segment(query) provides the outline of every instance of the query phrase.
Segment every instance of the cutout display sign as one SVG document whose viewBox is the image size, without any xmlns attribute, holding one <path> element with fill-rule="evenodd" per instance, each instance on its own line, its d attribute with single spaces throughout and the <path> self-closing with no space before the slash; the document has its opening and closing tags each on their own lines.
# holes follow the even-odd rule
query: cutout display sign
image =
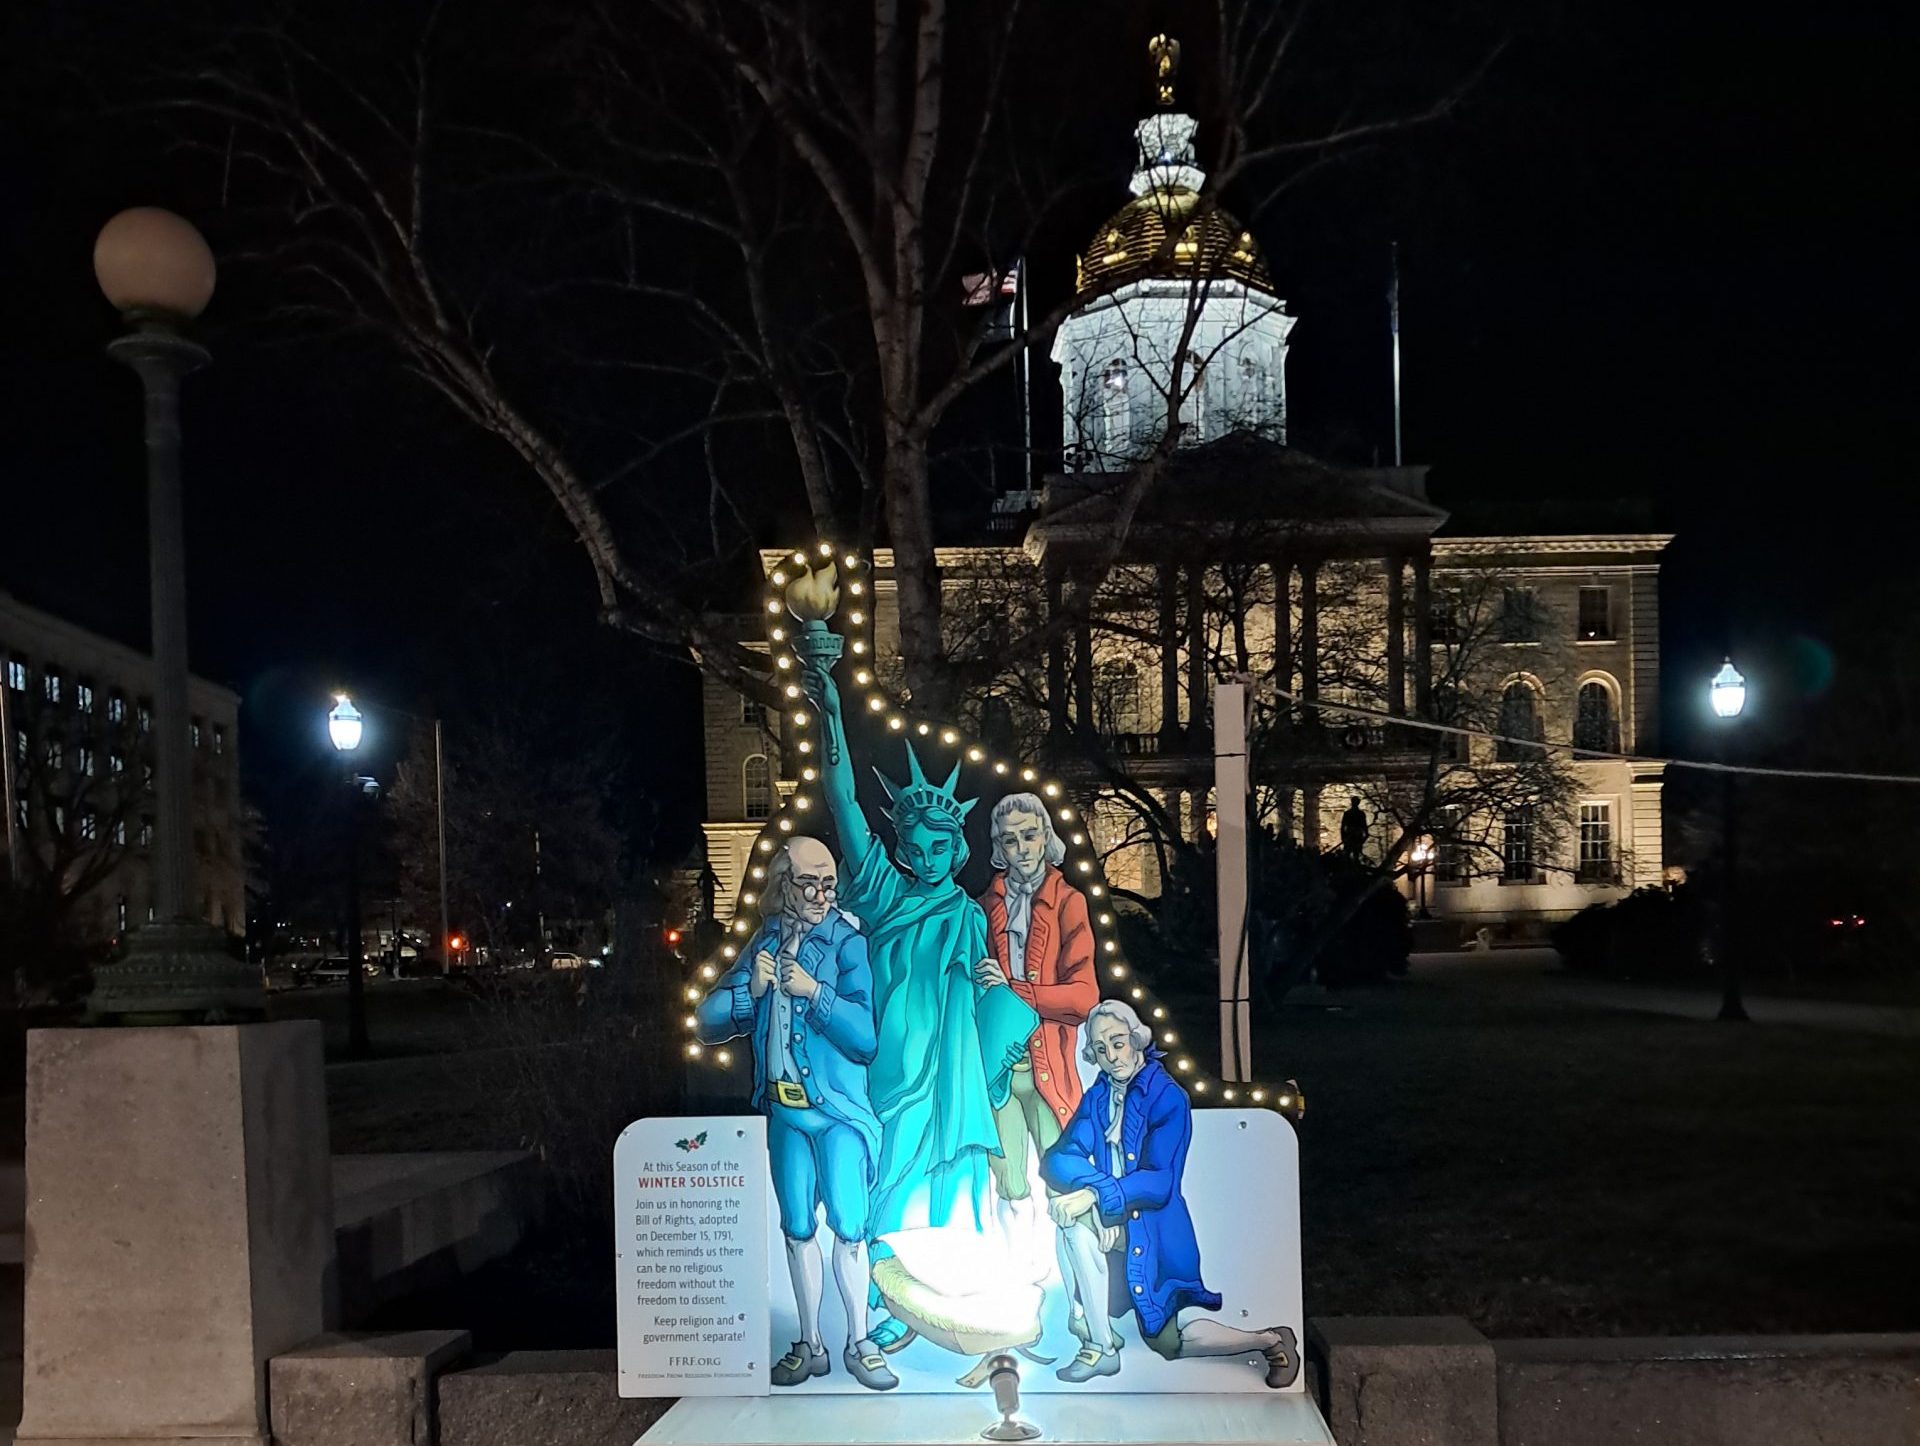
<svg viewBox="0 0 1920 1446">
<path fill-rule="evenodd" d="M 1296 1088 L 1208 1080 L 1182 1047 L 1167 1010 L 1130 971 L 1083 815 L 1062 783 L 939 720 L 916 718 L 887 697 L 874 676 L 871 572 L 861 557 L 823 545 L 772 570 L 768 636 L 799 784 L 759 837 L 727 941 L 687 985 L 688 1058 L 751 1062 L 749 1108 L 765 1123 L 771 1298 L 765 1384 L 776 1392 L 955 1390 L 983 1385 L 991 1355 L 1023 1353 L 1026 1390 L 1133 1391 L 1301 1390 Z"/>
</svg>

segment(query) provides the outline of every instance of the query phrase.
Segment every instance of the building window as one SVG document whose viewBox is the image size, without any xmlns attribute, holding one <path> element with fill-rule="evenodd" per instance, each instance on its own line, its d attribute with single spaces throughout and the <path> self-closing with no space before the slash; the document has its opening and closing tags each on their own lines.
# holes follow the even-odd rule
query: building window
<svg viewBox="0 0 1920 1446">
<path fill-rule="evenodd" d="M 109 753 L 109 771 L 112 776 L 119 776 L 125 772 L 125 755 L 120 749 L 111 749 Z"/>
<path fill-rule="evenodd" d="M 94 711 L 94 690 L 91 684 L 83 681 L 77 681 L 75 688 L 75 706 L 79 712 L 89 714 Z"/>
<path fill-rule="evenodd" d="M 1465 884 L 1468 880 L 1466 844 L 1462 838 L 1463 812 L 1459 806 L 1445 806 L 1436 811 L 1433 827 L 1435 846 L 1433 873 L 1436 884 Z"/>
<path fill-rule="evenodd" d="M 137 716 L 138 731 L 143 734 L 150 733 L 152 725 L 152 704 L 146 700 L 142 700 L 138 705 Z"/>
<path fill-rule="evenodd" d="M 1534 883 L 1540 881 L 1535 856 L 1535 811 L 1531 805 L 1508 811 L 1503 822 L 1502 883 Z"/>
<path fill-rule="evenodd" d="M 1611 802 L 1590 801 L 1581 803 L 1579 810 L 1579 879 L 1592 883 L 1615 883 L 1615 866 Z"/>
<path fill-rule="evenodd" d="M 55 803 L 50 808 L 50 820 L 53 835 L 57 837 L 64 835 L 66 826 L 66 810 L 64 805 Z"/>
<path fill-rule="evenodd" d="M 195 751 L 202 747 L 202 726 L 200 720 L 196 718 L 191 720 L 189 733 L 190 745 Z"/>
<path fill-rule="evenodd" d="M 27 690 L 29 669 L 26 662 L 19 658 L 9 658 L 7 662 L 7 685 L 13 691 L 23 693 Z"/>
<path fill-rule="evenodd" d="M 153 820 L 149 818 L 143 818 L 139 829 L 138 838 L 139 847 L 143 849 L 150 849 L 153 841 Z"/>
<path fill-rule="evenodd" d="M 114 845 L 124 848 L 127 843 L 127 831 L 126 822 L 123 818 L 114 820 L 112 828 L 112 841 Z"/>
<path fill-rule="evenodd" d="M 81 811 L 79 815 L 79 838 L 85 842 L 95 842 L 98 837 L 98 817 L 95 810 L 89 808 Z"/>
<path fill-rule="evenodd" d="M 16 728 L 15 739 L 15 750 L 17 762 L 24 767 L 29 760 L 31 751 L 30 735 L 25 728 Z"/>
<path fill-rule="evenodd" d="M 748 756 L 743 765 L 743 817 L 750 821 L 761 821 L 772 816 L 774 791 L 769 759 L 764 753 Z"/>
<path fill-rule="evenodd" d="M 1144 681 L 1138 664 L 1130 659 L 1105 659 L 1096 665 L 1094 681 L 1094 699 L 1096 723 L 1101 732 L 1110 737 L 1129 737 L 1146 734 L 1149 730 Z"/>
<path fill-rule="evenodd" d="M 1428 623 L 1430 643 L 1453 645 L 1461 642 L 1461 624 L 1462 600 L 1457 593 L 1444 589 L 1435 591 L 1430 602 Z"/>
<path fill-rule="evenodd" d="M 215 755 L 224 755 L 225 751 L 226 733 L 223 725 L 214 725 L 212 732 L 212 739 L 213 751 Z"/>
<path fill-rule="evenodd" d="M 1605 586 L 1582 586 L 1578 593 L 1577 638 L 1582 641 L 1613 640 L 1615 635 L 1611 617 L 1610 589 Z"/>
<path fill-rule="evenodd" d="M 65 760 L 64 743 L 59 737 L 47 739 L 46 748 L 46 766 L 50 772 L 57 772 L 63 768 Z"/>
<path fill-rule="evenodd" d="M 1532 746 L 1543 740 L 1544 732 L 1538 694 L 1531 684 L 1523 680 L 1515 680 L 1507 685 L 1502 698 L 1498 731 L 1500 736 L 1496 743 L 1496 761 L 1517 762 L 1537 755 L 1537 748 Z"/>
<path fill-rule="evenodd" d="M 82 777 L 93 777 L 95 773 L 95 756 L 93 748 L 84 744 L 77 748 L 77 770 Z"/>
<path fill-rule="evenodd" d="M 1181 396 L 1179 411 L 1181 422 L 1197 433 L 1204 433 L 1206 426 L 1206 391 L 1207 368 L 1205 359 L 1190 352 L 1184 359 L 1187 376 L 1186 386 Z"/>
<path fill-rule="evenodd" d="M 1578 692 L 1573 742 L 1577 749 L 1597 752 L 1616 753 L 1620 752 L 1620 728 L 1613 692 L 1604 682 L 1594 679 L 1582 684 Z"/>
<path fill-rule="evenodd" d="M 122 695 L 115 693 L 108 699 L 107 712 L 108 721 L 113 724 L 123 724 L 126 717 L 126 701 Z"/>
<path fill-rule="evenodd" d="M 155 770 L 152 761 L 143 761 L 142 769 L 143 779 L 143 787 L 149 791 L 153 791 L 155 780 Z"/>
<path fill-rule="evenodd" d="M 118 933 L 125 934 L 128 928 L 128 922 L 129 914 L 128 901 L 125 895 L 119 895 L 116 902 L 116 928 Z"/>
<path fill-rule="evenodd" d="M 31 813 L 29 799 L 22 797 L 16 800 L 16 819 L 19 830 L 23 833 L 31 833 Z"/>
<path fill-rule="evenodd" d="M 1499 620 L 1499 638 L 1503 643 L 1533 643 L 1538 641 L 1540 634 L 1540 605 L 1537 595 L 1531 588 L 1507 587 L 1503 590 Z"/>
<path fill-rule="evenodd" d="M 64 685 L 62 675 L 50 667 L 44 674 L 44 690 L 46 701 L 52 704 L 61 704 L 64 694 Z"/>
<path fill-rule="evenodd" d="M 1131 443 L 1131 405 L 1128 368 L 1124 360 L 1116 358 L 1107 365 L 1101 375 L 1101 445 L 1110 453 L 1124 452 Z"/>
<path fill-rule="evenodd" d="M 764 705 L 743 693 L 740 697 L 740 725 L 762 729 L 766 723 L 766 711 Z"/>
</svg>

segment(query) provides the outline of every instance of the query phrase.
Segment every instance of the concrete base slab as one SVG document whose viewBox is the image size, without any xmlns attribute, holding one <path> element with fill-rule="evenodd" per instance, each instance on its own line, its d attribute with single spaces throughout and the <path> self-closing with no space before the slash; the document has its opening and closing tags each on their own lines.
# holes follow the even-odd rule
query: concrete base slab
<svg viewBox="0 0 1920 1446">
<path fill-rule="evenodd" d="M 1494 1347 L 1465 1320 L 1451 1317 L 1367 1318 L 1314 1318 L 1309 1321 L 1309 1351 L 1323 1366 L 1327 1419 L 1343 1446 L 1494 1446 L 1501 1440 Z"/>
<path fill-rule="evenodd" d="M 235 1026 L 32 1031 L 27 1070 L 27 1241 L 23 1415 L 19 1444 L 263 1443 L 268 1439 L 267 1361 L 327 1329 L 334 1281 L 333 1233 L 320 1027 L 306 1021 Z"/>
<path fill-rule="evenodd" d="M 855 1397 L 686 1398 L 679 1402 L 639 1439 L 646 1446 L 978 1446 L 982 1429 L 998 1421 L 990 1392 L 976 1394 Z M 1334 1438 L 1311 1400 L 1296 1392 L 1265 1396 L 1249 1394 L 1039 1396 L 1024 1402 L 1019 1417 L 1041 1428 L 1037 1442 L 1081 1446 L 1334 1446 Z"/>
<path fill-rule="evenodd" d="M 270 1396 L 275 1446 L 415 1446 L 434 1441 L 434 1377 L 468 1353 L 472 1339 L 467 1331 L 441 1331 L 324 1335 L 270 1362 Z"/>
</svg>

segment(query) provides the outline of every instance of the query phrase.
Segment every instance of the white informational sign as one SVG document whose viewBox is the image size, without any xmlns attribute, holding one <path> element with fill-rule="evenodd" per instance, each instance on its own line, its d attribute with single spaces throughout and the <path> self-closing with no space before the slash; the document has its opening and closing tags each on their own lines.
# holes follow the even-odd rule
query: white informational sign
<svg viewBox="0 0 1920 1446">
<path fill-rule="evenodd" d="M 1298 1137 L 1292 1125 L 1269 1109 L 1195 1108 L 1185 1158 L 1158 1212 L 1142 1199 L 1135 1236 L 1141 1249 L 1175 1259 L 1169 1206 L 1183 1202 L 1197 1248 L 1200 1281 L 1221 1302 L 1216 1310 L 1188 1304 L 1159 1321 L 1154 1343 L 1143 1338 L 1140 1312 L 1123 1303 L 1108 1321 L 1120 1344 L 1117 1369 L 1076 1382 L 1057 1376 L 1082 1346 L 1069 1322 L 1069 1269 L 1063 1261 L 1058 1230 L 1042 1212 L 1028 1238 L 1009 1240 L 1001 1212 L 976 1229 L 970 1221 L 883 1237 L 896 1256 L 874 1276 L 894 1313 L 912 1318 L 919 1330 L 885 1361 L 905 1394 L 986 1390 L 970 1378 L 986 1355 L 1006 1349 L 1020 1357 L 1022 1394 L 1303 1392 L 1304 1372 L 1297 1367 L 1305 1340 L 1302 1290 Z M 801 1334 L 776 1214 L 770 1213 L 764 1250 L 772 1267 L 770 1332 L 762 1341 L 770 1358 L 778 1359 Z M 846 1330 L 839 1294 L 829 1287 L 821 1292 L 819 1334 L 831 1347 L 831 1370 L 772 1393 L 777 1397 L 834 1393 L 871 1395 L 843 1368 L 838 1354 Z M 1115 1300 L 1133 1293 L 1125 1274 L 1147 1256 L 1134 1257 L 1123 1236 L 1107 1259 Z M 1293 1369 L 1276 1372 L 1262 1348 L 1283 1330 Z M 1036 1156 L 1030 1160 L 1032 1197 L 1048 1198 Z M 1147 1270 L 1142 1293 L 1155 1289 L 1156 1275 Z"/>
<path fill-rule="evenodd" d="M 641 1119 L 623 1130 L 614 1149 L 619 1394 L 623 1396 L 755 1395 L 769 1391 L 769 1199 L 765 1119 L 752 1116 Z"/>
</svg>

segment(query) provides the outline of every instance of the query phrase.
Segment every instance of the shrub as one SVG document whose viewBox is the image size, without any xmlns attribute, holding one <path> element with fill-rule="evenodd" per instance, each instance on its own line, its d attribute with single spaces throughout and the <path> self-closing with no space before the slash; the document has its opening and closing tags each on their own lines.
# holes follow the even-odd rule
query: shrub
<svg viewBox="0 0 1920 1446">
<path fill-rule="evenodd" d="M 1697 892 L 1688 886 L 1671 891 L 1659 888 L 1641 888 L 1614 904 L 1594 904 L 1555 928 L 1551 940 L 1571 970 L 1603 977 L 1627 980 L 1704 981 L 1712 972 L 1703 950 L 1705 921 Z"/>
<path fill-rule="evenodd" d="M 1257 995 L 1274 1004 L 1293 983 L 1312 976 L 1331 986 L 1372 983 L 1406 974 L 1412 931 L 1406 901 L 1363 863 L 1335 853 L 1319 853 L 1264 829 L 1251 835 L 1249 914 L 1250 951 Z M 1217 957 L 1216 852 L 1208 845 L 1176 856 L 1159 906 L 1158 929 L 1163 952 L 1195 959 Z"/>
</svg>

